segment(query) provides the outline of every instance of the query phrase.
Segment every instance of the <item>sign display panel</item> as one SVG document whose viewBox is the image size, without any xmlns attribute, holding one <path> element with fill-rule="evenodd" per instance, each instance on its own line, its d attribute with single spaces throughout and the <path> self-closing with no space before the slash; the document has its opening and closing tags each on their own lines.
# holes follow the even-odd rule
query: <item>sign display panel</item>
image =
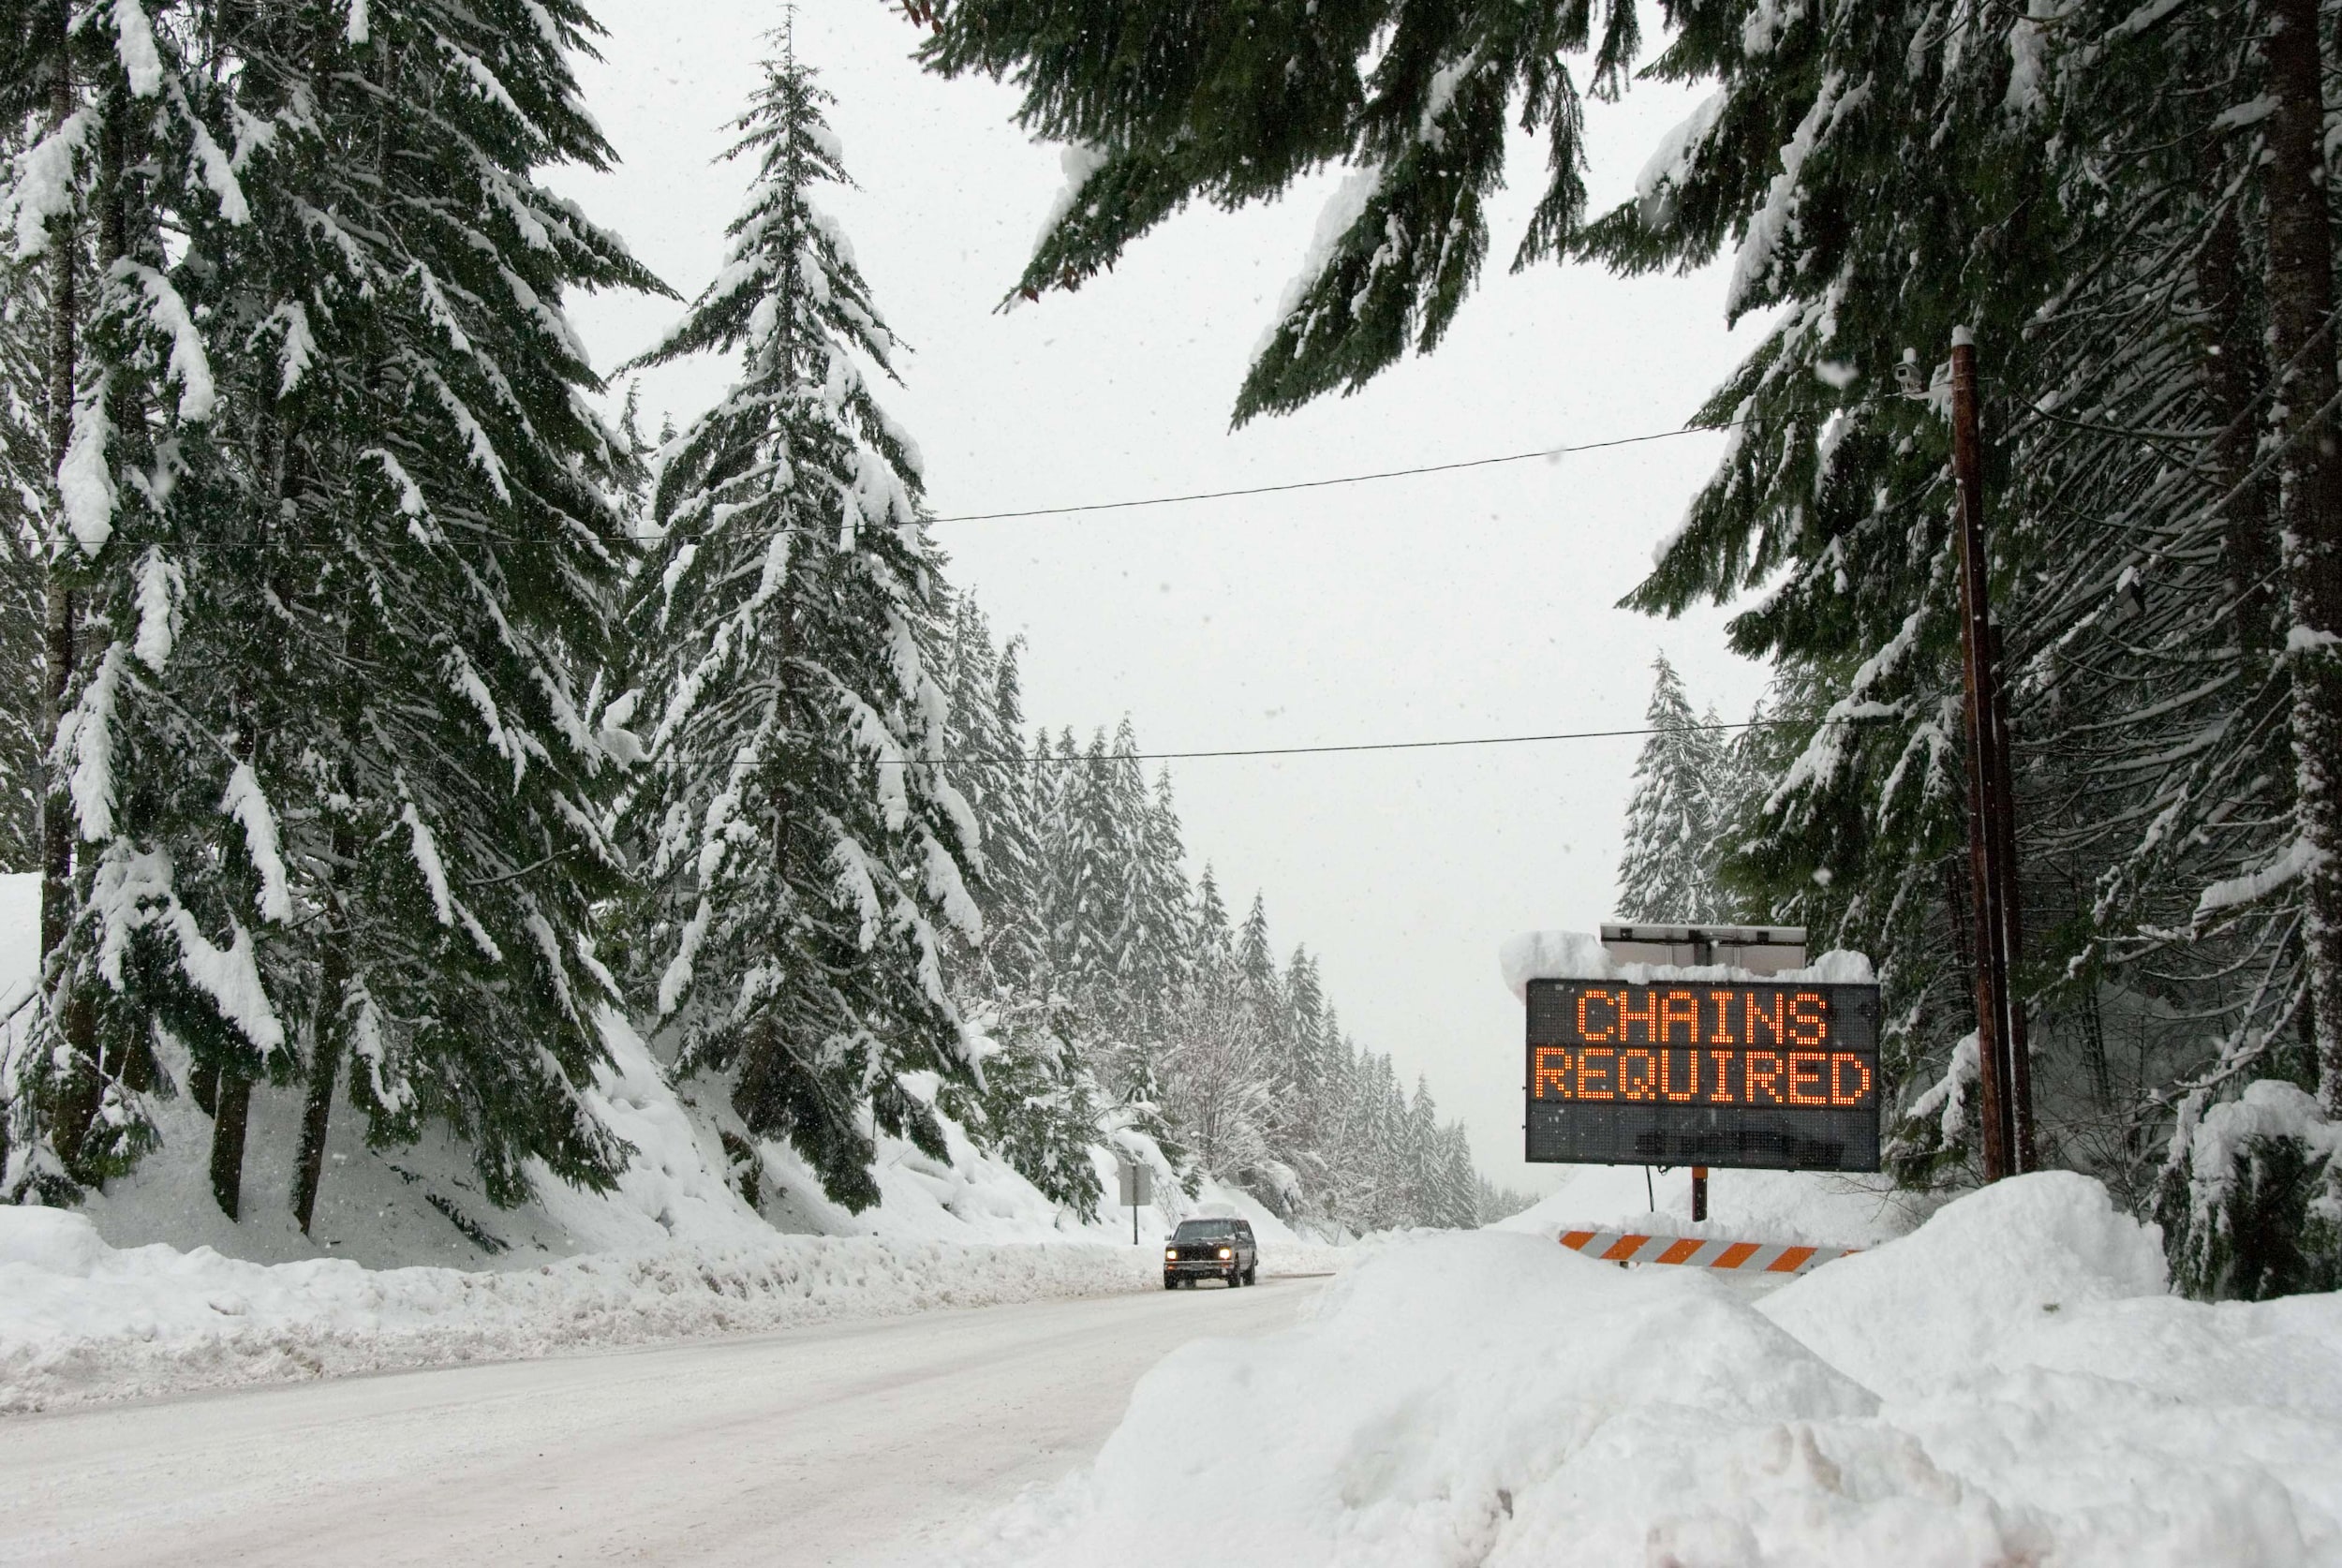
<svg viewBox="0 0 2342 1568">
<path fill-rule="evenodd" d="M 1875 1172 L 1881 1160 L 1877 987 L 1865 984 L 1684 982 L 1643 985 L 1616 981 L 1538 980 L 1528 984 L 1526 1159 L 1531 1161 Z"/>
</svg>

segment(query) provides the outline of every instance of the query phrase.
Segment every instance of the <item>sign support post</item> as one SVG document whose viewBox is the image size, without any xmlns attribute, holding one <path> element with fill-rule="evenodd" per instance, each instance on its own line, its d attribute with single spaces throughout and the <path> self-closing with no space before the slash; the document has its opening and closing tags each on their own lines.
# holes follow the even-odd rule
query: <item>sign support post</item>
<svg viewBox="0 0 2342 1568">
<path fill-rule="evenodd" d="M 1704 1221 L 1708 1215 L 1708 1168 L 1702 1165 L 1693 1167 L 1691 1195 L 1691 1219 L 1696 1222 Z"/>
<path fill-rule="evenodd" d="M 1118 1169 L 1119 1201 L 1131 1209 L 1133 1245 L 1139 1246 L 1138 1209 L 1152 1201 L 1151 1187 L 1152 1167 L 1126 1158 L 1119 1161 Z"/>
</svg>

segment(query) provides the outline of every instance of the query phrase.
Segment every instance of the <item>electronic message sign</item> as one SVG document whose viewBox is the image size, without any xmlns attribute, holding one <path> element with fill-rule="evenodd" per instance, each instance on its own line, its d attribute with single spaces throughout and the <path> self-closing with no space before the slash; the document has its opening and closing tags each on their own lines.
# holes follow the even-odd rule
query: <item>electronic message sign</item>
<svg viewBox="0 0 2342 1568">
<path fill-rule="evenodd" d="M 1537 980 L 1528 983 L 1526 1160 L 1534 1161 L 1873 1172 L 1879 1169 L 1878 991 L 1867 984 L 1688 981 L 1638 985 L 1619 981 Z"/>
</svg>

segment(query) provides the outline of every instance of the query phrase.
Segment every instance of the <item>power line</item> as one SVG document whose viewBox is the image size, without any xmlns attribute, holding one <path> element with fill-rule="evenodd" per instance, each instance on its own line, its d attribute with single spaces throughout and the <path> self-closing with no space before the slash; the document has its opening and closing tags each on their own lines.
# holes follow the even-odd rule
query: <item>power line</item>
<svg viewBox="0 0 2342 1568">
<path fill-rule="evenodd" d="M 1021 760 L 1035 765 L 1065 765 L 1101 762 L 1153 762 L 1373 753 L 1494 747 L 1648 736 L 1663 731 L 1648 728 L 1471 737 L 1412 741 L 1356 743 L 1314 746 L 1231 748 L 1172 752 L 1104 754 L 1094 759 L 1085 755 L 1039 757 Z M 1753 727 L 1750 723 L 1670 726 L 1666 732 L 1688 731 L 1730 731 Z"/>
<path fill-rule="evenodd" d="M 1696 425 L 1603 441 L 1549 448 L 1531 451 L 1397 469 L 1201 493 L 1026 510 L 936 517 L 926 520 L 932 524 L 953 524 L 1044 517 L 1180 504 L 1354 484 L 1546 459 L 1728 429 L 1746 422 L 1735 421 L 1714 425 Z"/>
<path fill-rule="evenodd" d="M 1070 766 L 1106 763 L 1378 753 L 1571 742 L 1702 732 L 1719 732 L 1814 724 L 1855 724 L 1884 721 L 1890 715 L 1861 714 L 1835 719 L 1773 718 L 1727 723 L 1711 723 L 1563 732 L 1482 736 L 1427 740 L 1172 751 L 1001 757 L 910 758 L 881 760 L 881 765 L 915 766 Z"/>
<path fill-rule="evenodd" d="M 1542 460 L 1727 430 L 1748 422 L 1731 421 L 1716 424 L 1698 424 L 1594 442 L 1445 463 L 1214 491 L 918 519 L 926 525 L 1030 519 L 1186 504 L 1366 483 Z M 438 543 L 452 545 L 493 544 L 537 545 L 561 543 L 583 549 L 626 541 L 654 545 L 673 539 L 695 543 L 712 537 L 704 533 L 630 533 L 614 536 L 553 535 L 528 536 L 465 530 L 449 533 L 443 525 Z M 138 548 L 156 546 L 170 550 L 218 549 L 343 550 L 342 541 L 266 542 L 258 540 L 150 540 L 134 541 Z M 411 537 L 387 542 L 417 543 Z"/>
</svg>

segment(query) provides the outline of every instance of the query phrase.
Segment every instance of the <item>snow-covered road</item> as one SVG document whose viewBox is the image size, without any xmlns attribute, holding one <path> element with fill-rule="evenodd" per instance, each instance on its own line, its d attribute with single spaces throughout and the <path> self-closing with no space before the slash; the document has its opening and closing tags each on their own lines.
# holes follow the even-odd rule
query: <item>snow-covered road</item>
<svg viewBox="0 0 2342 1568">
<path fill-rule="evenodd" d="M 1025 1484 L 1060 1474 L 1090 1455 L 1120 1416 L 1134 1380 L 1170 1349 L 1200 1335 L 1256 1335 L 1290 1325 L 1325 1281 L 1294 1278 L 1236 1292 L 1210 1289 L 983 1309 L 624 1353 L 344 1380 L 0 1421 L 0 1561 L 90 1564 L 363 1564 L 749 1563 L 785 1568 L 917 1561 Z M 1197 1411 L 1198 1422 L 1243 1420 L 1243 1412 Z"/>
</svg>

